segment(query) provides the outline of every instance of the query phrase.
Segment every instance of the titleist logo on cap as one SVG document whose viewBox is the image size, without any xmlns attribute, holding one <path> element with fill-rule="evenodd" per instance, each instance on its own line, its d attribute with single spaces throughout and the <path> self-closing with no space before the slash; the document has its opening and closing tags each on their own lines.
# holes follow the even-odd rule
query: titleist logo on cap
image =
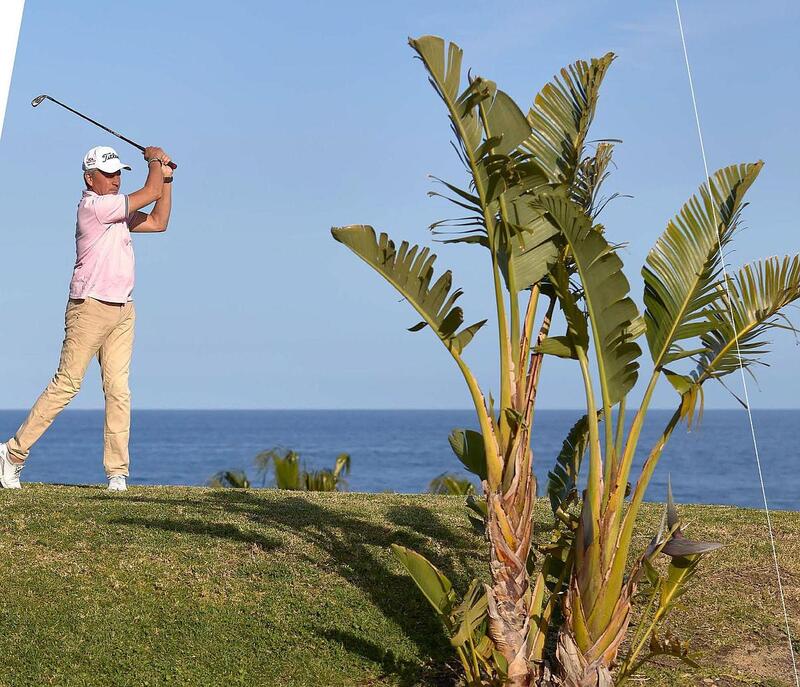
<svg viewBox="0 0 800 687">
<path fill-rule="evenodd" d="M 130 170 L 131 167 L 121 162 L 117 153 L 114 149 L 107 146 L 96 146 L 88 151 L 84 157 L 83 167 L 85 171 L 97 169 L 107 173 L 115 173 L 123 169 Z"/>
</svg>

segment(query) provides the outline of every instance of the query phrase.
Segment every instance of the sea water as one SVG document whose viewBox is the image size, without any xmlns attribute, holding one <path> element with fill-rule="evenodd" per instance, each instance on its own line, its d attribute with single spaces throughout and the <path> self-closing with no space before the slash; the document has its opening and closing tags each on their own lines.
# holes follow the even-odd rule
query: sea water
<svg viewBox="0 0 800 687">
<path fill-rule="evenodd" d="M 203 485 L 217 470 L 244 469 L 254 484 L 260 485 L 252 460 L 262 450 L 279 447 L 298 451 L 308 468 L 331 467 L 339 453 L 346 452 L 352 456 L 352 471 L 346 481 L 349 491 L 382 492 L 424 492 L 432 478 L 446 471 L 467 475 L 449 447 L 447 436 L 454 427 L 476 427 L 474 414 L 466 410 L 141 410 L 133 412 L 131 442 L 131 485 Z M 665 450 L 645 498 L 663 502 L 669 475 L 676 501 L 687 503 L 710 503 L 762 508 L 763 504 L 748 419 L 745 411 L 707 410 L 699 427 L 689 432 L 680 425 Z M 66 410 L 33 448 L 22 481 L 77 484 L 102 482 L 103 411 Z M 755 429 L 769 503 L 772 508 L 800 510 L 800 410 L 763 410 L 754 412 Z M 534 464 L 541 492 L 566 433 L 581 414 L 578 410 L 539 410 L 536 415 L 533 433 Z M 639 444 L 638 467 L 670 418 L 672 410 L 650 412 Z M 22 411 L 0 411 L 0 441 L 12 436 L 26 414 Z"/>
</svg>

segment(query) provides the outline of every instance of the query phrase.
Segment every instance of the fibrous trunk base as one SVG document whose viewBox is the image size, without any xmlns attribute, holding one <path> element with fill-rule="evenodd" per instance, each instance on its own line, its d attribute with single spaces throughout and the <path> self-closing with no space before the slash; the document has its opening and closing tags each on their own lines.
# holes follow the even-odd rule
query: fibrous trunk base
<svg viewBox="0 0 800 687">
<path fill-rule="evenodd" d="M 613 681 L 610 671 L 601 658 L 590 662 L 584 657 L 571 635 L 566 632 L 560 632 L 556 653 L 561 670 L 561 680 L 560 684 L 564 687 L 613 687 Z"/>
</svg>

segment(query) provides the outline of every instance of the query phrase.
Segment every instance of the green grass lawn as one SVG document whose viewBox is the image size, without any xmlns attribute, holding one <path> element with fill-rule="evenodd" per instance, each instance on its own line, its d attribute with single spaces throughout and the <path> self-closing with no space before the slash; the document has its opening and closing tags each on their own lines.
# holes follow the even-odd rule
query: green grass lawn
<svg viewBox="0 0 800 687">
<path fill-rule="evenodd" d="M 1 686 L 246 685 L 311 686 L 454 685 L 452 658 L 445 635 L 423 598 L 387 550 L 394 541 L 428 555 L 462 591 L 473 575 L 485 575 L 484 546 L 468 526 L 460 498 L 379 494 L 299 494 L 269 490 L 219 490 L 169 487 L 137 488 L 113 497 L 97 487 L 26 486 L 22 492 L 0 491 L 0 634 L 3 650 L 0 671 Z M 708 556 L 672 625 L 704 653 L 702 673 L 690 674 L 681 668 L 654 667 L 648 671 L 646 685 L 791 685 L 793 681 L 763 513 L 723 507 L 682 507 L 683 520 L 692 521 L 691 536 L 724 542 L 727 548 Z M 794 634 L 800 635 L 800 513 L 780 512 L 773 518 Z M 643 547 L 660 517 L 660 508 L 651 506 L 639 542 Z M 536 517 L 546 523 L 546 503 L 540 502 Z"/>
</svg>

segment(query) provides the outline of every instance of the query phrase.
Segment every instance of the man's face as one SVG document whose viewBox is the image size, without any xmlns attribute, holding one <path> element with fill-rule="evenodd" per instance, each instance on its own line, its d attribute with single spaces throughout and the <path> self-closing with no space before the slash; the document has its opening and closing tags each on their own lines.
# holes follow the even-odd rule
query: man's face
<svg viewBox="0 0 800 687">
<path fill-rule="evenodd" d="M 90 189 L 99 195 L 118 194 L 121 181 L 121 172 L 109 173 L 96 169 L 86 174 L 87 185 Z"/>
</svg>

